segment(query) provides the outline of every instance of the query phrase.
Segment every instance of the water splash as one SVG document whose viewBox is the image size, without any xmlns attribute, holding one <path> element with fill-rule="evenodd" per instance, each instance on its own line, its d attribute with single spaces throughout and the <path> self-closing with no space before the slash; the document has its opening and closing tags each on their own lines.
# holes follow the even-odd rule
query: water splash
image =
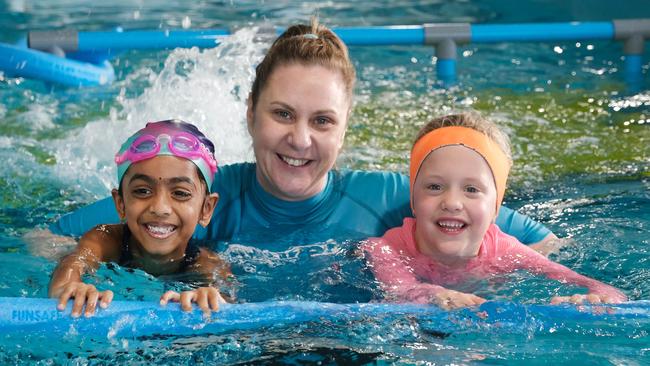
<svg viewBox="0 0 650 366">
<path fill-rule="evenodd" d="M 254 41 L 256 30 L 248 27 L 227 38 L 216 48 L 203 50 L 197 48 L 173 50 L 165 61 L 161 72 L 156 73 L 149 69 L 136 70 L 131 77 L 126 79 L 124 87 L 117 98 L 119 108 L 112 108 L 109 116 L 93 120 L 72 135 L 52 143 L 52 153 L 56 158 L 56 165 L 52 170 L 56 177 L 62 181 L 78 183 L 95 194 L 104 194 L 115 185 L 115 167 L 113 161 L 114 154 L 125 139 L 149 121 L 177 118 L 192 122 L 214 142 L 217 159 L 220 164 L 251 160 L 250 141 L 245 124 L 246 100 L 254 74 L 254 66 L 262 56 L 262 46 Z M 150 85 L 139 95 L 133 98 L 127 97 L 126 92 L 131 85 L 141 82 L 137 77 L 146 77 Z"/>
</svg>

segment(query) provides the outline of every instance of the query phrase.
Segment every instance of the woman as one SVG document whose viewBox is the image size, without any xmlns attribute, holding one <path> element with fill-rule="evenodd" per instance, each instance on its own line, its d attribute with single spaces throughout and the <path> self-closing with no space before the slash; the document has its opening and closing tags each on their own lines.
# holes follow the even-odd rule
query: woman
<svg viewBox="0 0 650 366">
<path fill-rule="evenodd" d="M 355 74 L 346 45 L 332 32 L 312 19 L 312 25 L 293 25 L 276 40 L 256 70 L 256 77 L 248 100 L 247 121 L 249 133 L 252 137 L 256 163 L 246 163 L 224 166 L 217 172 L 212 188 L 221 197 L 210 224 L 206 229 L 198 227 L 194 235 L 198 239 L 255 243 L 273 243 L 300 230 L 306 237 L 294 239 L 315 242 L 330 238 L 355 239 L 381 235 L 388 229 L 400 225 L 404 217 L 412 215 L 409 205 L 409 181 L 407 176 L 390 172 L 367 172 L 332 169 L 342 147 L 351 109 Z M 56 234 L 79 236 L 96 224 L 119 221 L 109 198 L 66 215 L 49 228 Z M 516 237 L 524 243 L 542 245 L 555 237 L 547 228 L 504 207 L 497 221 L 502 230 Z"/>
</svg>

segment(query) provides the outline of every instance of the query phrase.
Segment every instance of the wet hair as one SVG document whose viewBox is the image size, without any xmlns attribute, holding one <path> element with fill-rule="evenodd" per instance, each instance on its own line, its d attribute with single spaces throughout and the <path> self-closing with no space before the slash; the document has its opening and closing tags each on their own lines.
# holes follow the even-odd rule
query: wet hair
<svg viewBox="0 0 650 366">
<path fill-rule="evenodd" d="M 506 156 L 511 167 L 512 164 L 512 155 L 509 137 L 493 122 L 482 117 L 478 112 L 473 111 L 463 112 L 463 113 L 447 115 L 430 120 L 427 124 L 420 129 L 413 144 L 417 143 L 423 136 L 432 131 L 443 127 L 456 126 L 470 128 L 482 133 L 495 142 L 501 149 Z"/>
<path fill-rule="evenodd" d="M 298 64 L 307 66 L 318 65 L 341 73 L 349 100 L 351 102 L 355 80 L 355 69 L 350 60 L 347 47 L 339 37 L 326 27 L 318 23 L 317 18 L 312 17 L 310 25 L 299 24 L 291 26 L 275 40 L 262 61 L 256 68 L 256 74 L 250 95 L 252 108 L 256 106 L 260 95 L 273 71 L 280 66 Z"/>
<path fill-rule="evenodd" d="M 169 120 L 165 120 L 154 122 L 148 122 L 145 127 L 137 131 L 127 139 L 125 141 L 119 151 L 122 152 L 129 148 L 134 139 L 143 134 L 148 132 L 148 130 L 158 128 L 164 128 L 174 130 L 172 131 L 185 132 L 194 136 L 206 147 L 214 158 L 215 148 L 211 140 L 204 135 L 194 124 L 178 119 L 171 119 Z M 206 187 L 207 192 L 209 195 L 210 188 L 204 178 L 199 168 L 195 166 L 197 173 L 201 182 L 203 182 Z M 121 197 L 123 193 L 122 184 L 124 176 L 122 178 L 118 183 L 118 192 Z"/>
</svg>

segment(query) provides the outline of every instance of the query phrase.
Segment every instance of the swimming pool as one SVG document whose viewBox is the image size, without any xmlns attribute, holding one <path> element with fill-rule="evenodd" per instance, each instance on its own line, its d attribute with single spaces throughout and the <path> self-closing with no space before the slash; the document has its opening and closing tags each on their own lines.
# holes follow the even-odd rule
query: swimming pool
<svg viewBox="0 0 650 366">
<path fill-rule="evenodd" d="M 0 78 L 0 174 L 2 193 L 0 200 L 0 296 L 44 297 L 54 262 L 33 254 L 20 237 L 30 229 L 46 225 L 61 214 L 106 195 L 113 184 L 114 174 L 111 158 L 119 141 L 145 121 L 177 116 L 196 122 L 215 141 L 220 164 L 250 159 L 249 143 L 243 124 L 245 98 L 252 78 L 252 65 L 263 55 L 247 25 L 260 25 L 264 19 L 279 25 L 306 20 L 317 7 L 322 21 L 331 26 L 413 24 L 441 21 L 468 21 L 473 23 L 588 20 L 599 21 L 617 18 L 650 17 L 650 10 L 640 1 L 626 1 L 624 6 L 596 0 L 587 8 L 572 0 L 554 4 L 537 0 L 524 9 L 509 1 L 466 1 L 352 2 L 222 2 L 117 2 L 109 6 L 78 1 L 51 2 L 47 5 L 18 1 L 0 3 L 1 42 L 13 42 L 27 30 L 75 27 L 85 30 L 126 29 L 245 27 L 216 50 L 128 51 L 113 61 L 118 81 L 110 86 L 78 90 L 53 88 L 36 81 Z M 462 47 L 458 65 L 459 85 L 446 91 L 437 84 L 432 49 L 424 47 L 351 47 L 359 76 L 355 108 L 339 167 L 404 170 L 412 137 L 426 118 L 457 108 L 473 107 L 491 116 L 510 132 L 515 148 L 515 162 L 506 203 L 543 222 L 561 236 L 572 238 L 577 244 L 559 253 L 555 259 L 585 274 L 622 288 L 632 300 L 650 300 L 650 175 L 650 104 L 649 51 L 644 52 L 644 80 L 639 92 L 630 92 L 621 78 L 621 44 L 603 41 L 586 42 L 498 44 Z M 296 327 L 273 327 L 218 335 L 129 338 L 90 337 L 72 334 L 57 341 L 38 334 L 0 340 L 0 363 L 100 363 L 115 360 L 122 363 L 179 363 L 368 362 L 412 364 L 531 363 L 645 364 L 650 358 L 650 325 L 637 321 L 567 324 L 555 330 L 541 330 L 527 324 L 518 332 L 490 332 L 472 327 L 450 335 L 440 334 L 423 322 L 407 318 L 377 319 L 344 322 L 306 323 Z M 252 232 L 250 241 L 231 243 L 224 253 L 238 278 L 240 301 L 305 300 L 345 303 L 378 299 L 375 286 L 354 254 L 355 241 L 306 228 L 286 238 L 282 232 L 263 235 L 266 250 L 255 249 L 250 245 L 261 237 Z M 158 280 L 139 272 L 110 266 L 102 268 L 91 280 L 108 284 L 123 300 L 155 300 L 164 289 L 177 283 Z M 523 303 L 542 303 L 562 286 L 525 276 L 526 280 L 475 286 L 480 293 L 494 300 L 512 299 Z M 288 249 L 286 243 L 301 243 Z"/>
</svg>

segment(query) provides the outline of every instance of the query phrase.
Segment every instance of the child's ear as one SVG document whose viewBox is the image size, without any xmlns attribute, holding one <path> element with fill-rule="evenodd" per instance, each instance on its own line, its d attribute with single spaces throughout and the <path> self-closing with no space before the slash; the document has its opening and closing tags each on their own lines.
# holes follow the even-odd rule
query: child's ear
<svg viewBox="0 0 650 366">
<path fill-rule="evenodd" d="M 219 196 L 217 193 L 212 193 L 205 197 L 202 208 L 198 223 L 203 227 L 206 227 L 210 221 L 215 208 L 218 202 Z"/>
<path fill-rule="evenodd" d="M 115 206 L 116 209 L 118 213 L 120 220 L 123 221 L 126 219 L 125 206 L 124 200 L 123 198 L 119 193 L 118 189 L 112 189 L 111 193 Z"/>
</svg>

